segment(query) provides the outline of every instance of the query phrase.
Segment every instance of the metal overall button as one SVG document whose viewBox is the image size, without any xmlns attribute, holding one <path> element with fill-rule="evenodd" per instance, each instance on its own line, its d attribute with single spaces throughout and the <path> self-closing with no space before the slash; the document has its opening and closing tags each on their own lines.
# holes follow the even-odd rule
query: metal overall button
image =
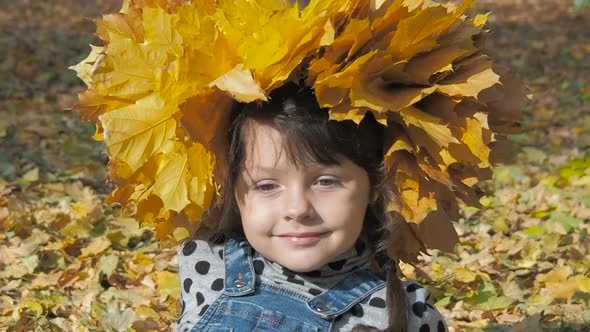
<svg viewBox="0 0 590 332">
<path fill-rule="evenodd" d="M 249 283 L 245 280 L 243 280 L 243 276 L 242 272 L 240 272 L 238 273 L 238 277 L 235 281 L 234 279 L 234 284 L 237 288 L 241 288 L 247 285 Z"/>
<path fill-rule="evenodd" d="M 315 310 L 322 313 L 327 311 L 333 306 L 333 302 L 332 304 L 331 302 L 326 305 L 318 304 L 315 306 Z"/>
</svg>

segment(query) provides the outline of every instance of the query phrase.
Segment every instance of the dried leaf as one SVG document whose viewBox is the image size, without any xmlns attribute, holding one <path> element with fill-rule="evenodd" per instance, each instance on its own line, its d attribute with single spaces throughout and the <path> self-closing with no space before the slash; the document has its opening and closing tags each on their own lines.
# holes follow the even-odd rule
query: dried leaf
<svg viewBox="0 0 590 332">
<path fill-rule="evenodd" d="M 111 242 L 105 237 L 98 237 L 94 239 L 93 239 L 91 243 L 87 246 L 81 249 L 81 258 L 92 256 L 96 255 L 102 252 L 111 246 Z"/>
<path fill-rule="evenodd" d="M 163 296 L 175 294 L 180 291 L 180 286 L 179 288 L 180 283 L 179 278 L 177 273 L 173 273 L 166 271 L 156 271 L 156 278 L 157 288 L 160 295 Z"/>
<path fill-rule="evenodd" d="M 254 79 L 250 70 L 243 68 L 243 64 L 239 64 L 227 73 L 210 83 L 209 87 L 216 87 L 228 93 L 235 99 L 242 102 L 251 102 L 257 100 L 261 100 L 266 101 L 267 99 L 265 93 Z"/>
<path fill-rule="evenodd" d="M 116 331 L 127 331 L 131 326 L 135 317 L 135 313 L 132 309 L 128 308 L 124 310 L 120 310 L 118 302 L 110 302 L 107 307 L 107 312 L 103 320 L 104 324 L 108 327 Z"/>
<path fill-rule="evenodd" d="M 126 107 L 101 115 L 100 119 L 103 125 L 108 152 L 119 162 L 123 162 L 134 171 L 147 162 L 149 158 L 159 153 L 167 153 L 171 151 L 172 147 L 171 139 L 175 134 L 176 121 L 172 115 L 176 110 L 164 104 L 164 100 L 156 94 L 152 94 L 147 97 L 141 99 L 134 105 Z"/>
</svg>

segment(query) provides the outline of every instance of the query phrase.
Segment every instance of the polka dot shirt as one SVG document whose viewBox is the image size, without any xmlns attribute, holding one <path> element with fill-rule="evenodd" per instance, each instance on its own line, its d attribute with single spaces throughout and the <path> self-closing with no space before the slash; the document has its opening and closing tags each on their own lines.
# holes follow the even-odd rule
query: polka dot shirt
<svg viewBox="0 0 590 332">
<path fill-rule="evenodd" d="M 224 239 L 214 242 L 205 241 L 204 236 L 199 239 L 185 241 L 180 248 L 178 257 L 181 288 L 181 302 L 182 312 L 175 331 L 184 332 L 190 331 L 213 302 L 220 296 L 224 289 L 225 268 L 224 263 Z M 356 269 L 368 267 L 368 251 L 364 242 L 358 241 L 355 247 L 320 269 L 305 273 L 295 273 L 253 251 L 253 266 L 257 278 L 263 282 L 278 285 L 300 293 L 316 296 L 333 286 Z M 345 313 L 335 318 L 331 331 L 349 331 L 359 323 L 381 329 L 387 328 L 388 314 L 386 306 L 386 288 L 384 287 L 358 303 Z M 426 288 L 413 281 L 403 282 L 410 305 L 408 316 L 408 331 L 447 331 L 444 319 L 432 304 L 428 303 L 430 294 Z"/>
</svg>

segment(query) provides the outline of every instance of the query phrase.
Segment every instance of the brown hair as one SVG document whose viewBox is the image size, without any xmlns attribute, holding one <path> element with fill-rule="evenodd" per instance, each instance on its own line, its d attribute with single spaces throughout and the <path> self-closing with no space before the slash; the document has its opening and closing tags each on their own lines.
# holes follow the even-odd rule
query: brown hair
<svg viewBox="0 0 590 332">
<path fill-rule="evenodd" d="M 383 125 L 379 124 L 369 112 L 359 125 L 350 120 L 342 121 L 329 120 L 328 111 L 320 108 L 311 89 L 301 89 L 293 84 L 289 84 L 282 87 L 271 94 L 269 103 L 239 105 L 232 111 L 226 144 L 227 148 L 225 176 L 221 189 L 223 200 L 219 207 L 218 233 L 233 233 L 244 234 L 240 219 L 239 211 L 234 192 L 235 184 L 245 156 L 245 133 L 252 120 L 259 121 L 272 126 L 281 133 L 286 156 L 296 165 L 304 165 L 309 162 L 316 162 L 327 165 L 339 164 L 338 157 L 345 157 L 365 169 L 369 177 L 372 199 L 366 213 L 363 228 L 367 233 L 373 255 L 385 256 L 386 240 L 395 237 L 391 216 L 386 210 L 387 203 L 394 197 L 384 186 L 383 141 Z M 405 331 L 407 327 L 407 317 L 408 307 L 406 294 L 394 268 L 390 268 L 386 272 L 387 296 L 387 305 L 389 309 L 389 327 L 382 331 Z M 381 331 L 381 330 L 357 324 L 352 331 Z"/>
</svg>

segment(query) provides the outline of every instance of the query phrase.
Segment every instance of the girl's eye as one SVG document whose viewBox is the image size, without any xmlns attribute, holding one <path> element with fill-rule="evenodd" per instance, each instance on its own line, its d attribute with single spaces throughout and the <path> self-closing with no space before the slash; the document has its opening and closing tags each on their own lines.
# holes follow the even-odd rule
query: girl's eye
<svg viewBox="0 0 590 332">
<path fill-rule="evenodd" d="M 316 181 L 316 183 L 319 185 L 323 187 L 333 187 L 339 184 L 339 182 L 337 179 L 331 178 L 321 178 Z"/>
<path fill-rule="evenodd" d="M 258 191 L 265 192 L 269 192 L 274 190 L 275 188 L 276 190 L 277 185 L 270 183 L 264 183 L 256 186 L 255 189 Z"/>
</svg>

